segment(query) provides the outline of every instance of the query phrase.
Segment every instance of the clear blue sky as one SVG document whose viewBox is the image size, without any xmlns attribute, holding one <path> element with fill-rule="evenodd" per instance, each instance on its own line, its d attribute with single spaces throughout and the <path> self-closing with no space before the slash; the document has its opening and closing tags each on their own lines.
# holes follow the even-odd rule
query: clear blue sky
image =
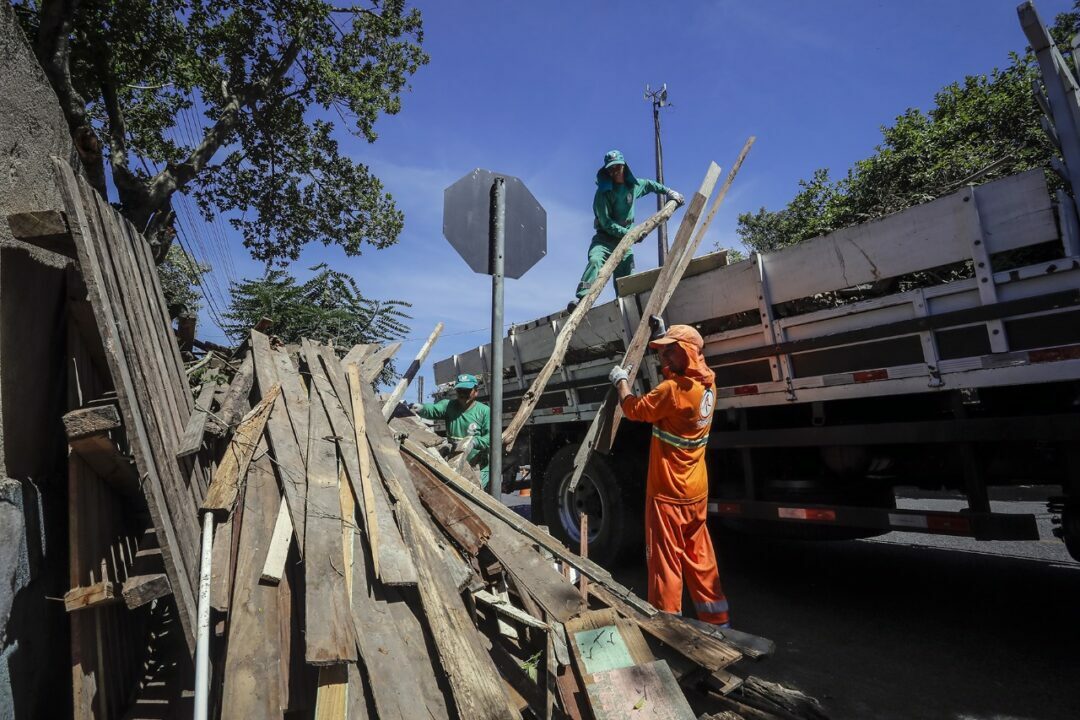
<svg viewBox="0 0 1080 720">
<path fill-rule="evenodd" d="M 440 2 L 413 2 L 424 14 L 425 47 L 432 59 L 414 78 L 399 115 L 380 119 L 376 144 L 345 139 L 347 151 L 378 174 L 405 214 L 405 229 L 396 247 L 351 258 L 320 245 L 310 247 L 292 270 L 303 277 L 308 267 L 323 260 L 354 275 L 367 296 L 412 301 L 413 330 L 400 355 L 405 366 L 438 320 L 447 326 L 423 371 L 432 389 L 431 361 L 487 342 L 490 319 L 490 279 L 471 272 L 441 235 L 443 188 L 477 166 L 520 177 L 548 211 L 548 254 L 523 279 L 506 282 L 506 322 L 523 322 L 562 308 L 573 295 L 590 238 L 594 174 L 606 149 L 621 148 L 638 176 L 653 177 L 651 106 L 642 97 L 645 84 L 668 84 L 672 106 L 663 114 L 666 183 L 688 195 L 698 186 L 710 159 L 727 169 L 748 135 L 757 135 L 757 142 L 702 247 L 737 247 L 736 214 L 761 207 L 779 208 L 797 191 L 797 182 L 822 166 L 841 176 L 853 162 L 871 154 L 880 137 L 879 128 L 910 107 L 929 108 L 934 92 L 948 83 L 1007 64 L 1009 51 L 1023 51 L 1026 43 L 1014 10 L 1019 0 L 855 0 L 824 2 L 761 0 L 754 2 Z M 262 271 L 236 242 L 233 256 L 239 276 L 258 276 Z M 1041 0 L 1036 4 L 1046 23 L 1073 4 L 1066 0 Z M 637 246 L 637 269 L 656 266 L 655 240 Z M 638 218 L 646 217 L 655 203 L 651 196 L 638 202 Z M 214 335 L 206 322 L 202 336 Z"/>
</svg>

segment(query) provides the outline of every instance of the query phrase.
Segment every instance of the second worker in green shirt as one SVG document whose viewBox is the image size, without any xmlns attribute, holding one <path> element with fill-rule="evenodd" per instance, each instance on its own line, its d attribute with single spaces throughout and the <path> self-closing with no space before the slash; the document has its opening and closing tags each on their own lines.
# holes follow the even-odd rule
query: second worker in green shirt
<svg viewBox="0 0 1080 720">
<path fill-rule="evenodd" d="M 459 450 L 464 443 L 471 442 L 471 449 L 467 457 L 469 464 L 479 469 L 482 486 L 486 489 L 489 483 L 490 407 L 476 400 L 478 380 L 475 376 L 468 374 L 458 375 L 455 385 L 456 398 L 442 400 L 436 403 L 414 404 L 410 408 L 422 418 L 433 420 L 441 419 L 446 422 L 447 439 L 453 443 L 455 451 Z"/>
</svg>

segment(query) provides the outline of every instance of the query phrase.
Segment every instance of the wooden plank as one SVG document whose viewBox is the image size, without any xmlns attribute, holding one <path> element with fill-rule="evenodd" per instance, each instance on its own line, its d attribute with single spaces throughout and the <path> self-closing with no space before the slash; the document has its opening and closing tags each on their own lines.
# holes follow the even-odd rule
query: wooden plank
<svg viewBox="0 0 1080 720">
<path fill-rule="evenodd" d="M 361 377 L 366 383 L 371 383 L 375 381 L 382 372 L 385 366 L 401 348 L 402 342 L 396 342 L 382 348 L 366 357 L 363 361 L 360 367 Z"/>
<path fill-rule="evenodd" d="M 82 408 L 65 413 L 62 417 L 65 433 L 69 441 L 95 435 L 104 435 L 121 427 L 121 422 L 118 409 L 112 405 L 101 405 Z"/>
<path fill-rule="evenodd" d="M 211 583 L 210 604 L 213 609 L 220 612 L 227 612 L 230 605 L 234 565 L 232 561 L 234 541 L 234 528 L 238 523 L 236 513 L 232 513 L 224 520 L 216 524 L 211 553 Z"/>
<path fill-rule="evenodd" d="M 122 495 L 129 497 L 139 494 L 138 471 L 130 457 L 124 454 L 113 439 L 105 435 L 89 435 L 70 441 L 70 448 L 93 468 L 94 472 Z"/>
<path fill-rule="evenodd" d="M 379 346 L 376 344 L 358 344 L 353 346 L 341 361 L 340 365 L 343 370 L 353 364 L 359 365 L 368 355 L 376 350 Z"/>
<path fill-rule="evenodd" d="M 61 211 L 47 210 L 45 211 L 35 211 L 12 214 L 7 216 L 8 227 L 15 239 L 45 250 L 75 259 L 77 255 L 75 244 L 69 230 L 65 213 Z"/>
<path fill-rule="evenodd" d="M 601 267 L 587 294 L 578 300 L 577 305 L 564 322 L 557 336 L 550 356 L 521 399 L 521 403 L 503 433 L 502 441 L 506 452 L 511 450 L 520 431 L 525 425 L 542 396 L 549 381 L 556 370 L 561 368 L 572 337 L 607 284 L 608 280 L 633 246 L 673 214 L 678 206 L 673 200 L 667 202 L 662 209 L 626 233 Z M 694 210 L 692 205 L 687 216 Z"/>
<path fill-rule="evenodd" d="M 211 409 L 215 391 L 217 387 L 216 380 L 213 379 L 203 384 L 184 430 L 183 434 L 179 442 L 179 447 L 176 454 L 178 458 L 183 457 L 197 453 L 202 447 L 205 433 L 208 415 Z"/>
<path fill-rule="evenodd" d="M 371 488 L 373 496 L 377 530 L 380 539 L 378 549 L 380 556 L 378 563 L 379 569 L 379 580 L 386 585 L 399 586 L 408 586 L 415 585 L 418 579 L 412 555 L 406 546 L 400 529 L 394 518 L 394 514 L 384 484 L 380 481 L 374 457 L 369 446 L 369 465 L 373 468 Z"/>
<path fill-rule="evenodd" d="M 319 668 L 316 696 L 315 713 L 315 720 L 345 720 L 348 711 L 349 665 L 345 664 L 326 665 Z"/>
<path fill-rule="evenodd" d="M 672 247 L 671 253 L 641 314 L 641 321 L 619 365 L 629 368 L 629 381 L 632 385 L 640 368 L 651 334 L 648 318 L 663 313 L 685 270 L 727 194 L 755 139 L 752 135 L 745 143 L 728 174 L 700 228 L 695 233 L 692 225 L 688 227 L 681 226 Z M 571 487 L 575 487 L 586 466 L 590 449 L 603 453 L 609 453 L 622 417 L 622 412 L 615 388 L 610 388 L 601 407 L 598 411 L 575 458 Z M 695 199 L 703 195 L 708 198 L 715 183 L 715 177 L 707 177 Z"/>
<path fill-rule="evenodd" d="M 486 545 L 507 572 L 511 574 L 520 587 L 526 588 L 540 607 L 557 621 L 564 623 L 587 609 L 582 596 L 568 580 L 555 570 L 550 561 L 545 559 L 518 534 L 504 523 L 491 523 L 491 536 Z"/>
<path fill-rule="evenodd" d="M 412 362 L 403 374 L 382 408 L 383 417 L 389 420 L 412 380 L 416 375 L 444 327 L 442 322 L 438 322 Z"/>
<path fill-rule="evenodd" d="M 306 464 L 307 443 L 308 445 L 309 392 L 303 381 L 299 370 L 293 362 L 290 356 L 283 347 L 274 347 L 272 351 L 272 360 L 276 367 L 278 380 L 281 384 L 289 412 L 289 416 L 302 458 Z"/>
<path fill-rule="evenodd" d="M 501 615 L 526 626 L 546 631 L 550 629 L 548 624 L 528 613 L 513 606 L 509 601 L 484 590 L 480 590 L 473 593 L 474 599 L 478 602 L 490 607 Z"/>
<path fill-rule="evenodd" d="M 372 557 L 374 573 L 376 577 L 380 577 L 378 522 L 372 483 L 379 480 L 373 476 L 373 465 L 365 432 L 365 418 L 361 388 L 361 381 L 358 365 L 351 364 L 346 367 L 345 373 L 348 381 L 353 422 L 354 438 L 359 458 L 359 477 L 363 502 L 363 523 Z"/>
<path fill-rule="evenodd" d="M 244 404 L 247 400 L 254 382 L 254 360 L 253 353 L 248 353 L 243 359 L 232 380 L 226 393 L 220 404 L 220 408 L 217 414 L 224 423 L 231 427 L 236 425 L 244 413 Z"/>
<path fill-rule="evenodd" d="M 239 485 L 244 479 L 256 448 L 260 441 L 268 418 L 280 393 L 280 386 L 274 385 L 247 417 L 238 426 L 213 476 L 210 487 L 200 509 L 224 516 L 231 512 L 236 500 Z"/>
<path fill-rule="evenodd" d="M 615 669 L 594 675 L 595 682 L 586 686 L 589 701 L 595 720 L 624 720 L 629 717 L 651 720 L 696 720 L 695 715 L 666 662 L 660 660 L 648 664 Z"/>
<path fill-rule="evenodd" d="M 122 588 L 122 594 L 124 602 L 128 609 L 134 609 L 142 606 L 156 599 L 172 594 L 172 589 L 167 576 L 162 573 L 131 576 L 124 581 Z"/>
<path fill-rule="evenodd" d="M 443 485 L 428 468 L 406 454 L 403 459 L 422 502 L 443 530 L 448 535 L 470 556 L 475 557 L 486 543 L 491 534 L 491 529 L 471 508 L 454 493 Z"/>
<path fill-rule="evenodd" d="M 449 486 L 473 505 L 487 511 L 485 518 L 493 528 L 501 522 L 532 542 L 542 547 L 563 563 L 588 576 L 590 580 L 608 588 L 617 596 L 646 616 L 658 613 L 656 609 L 632 593 L 630 589 L 615 581 L 610 572 L 590 560 L 580 558 L 551 536 L 498 501 L 451 469 L 444 462 L 440 463 L 433 459 L 424 448 L 407 439 L 402 444 L 403 451 L 429 468 Z"/>
<path fill-rule="evenodd" d="M 290 524 L 298 539 L 298 546 L 302 549 L 305 530 L 305 512 L 307 489 L 307 481 L 305 471 L 305 455 L 301 453 L 298 440 L 290 415 L 300 409 L 290 407 L 287 398 L 283 397 L 274 407 L 266 421 L 266 432 L 275 461 L 275 466 L 289 515 Z M 260 393 L 265 393 L 274 386 L 282 387 L 283 383 L 279 375 L 268 338 L 263 334 L 253 330 L 250 341 L 257 387 Z"/>
<path fill-rule="evenodd" d="M 167 466 L 162 466 L 160 473 L 154 454 L 154 446 L 139 407 L 139 398 L 129 369 L 124 358 L 125 349 L 133 349 L 114 317 L 106 286 L 105 273 L 97 256 L 94 233 L 84 212 L 78 183 L 69 165 L 63 160 L 54 158 L 57 186 L 62 196 L 79 258 L 79 264 L 106 354 L 113 382 L 117 389 L 121 411 L 132 449 L 141 473 L 147 477 L 143 486 L 151 516 L 161 541 L 166 568 L 174 587 L 180 619 L 189 648 L 193 650 L 196 603 L 193 592 L 195 572 L 184 560 L 196 556 L 198 545 L 194 536 L 194 512 L 185 513 L 175 485 L 171 480 L 176 474 Z M 181 528 L 174 527 L 172 519 L 175 515 Z"/>
<path fill-rule="evenodd" d="M 348 708 L 351 700 L 349 696 L 350 686 L 349 669 L 353 664 L 324 665 L 319 668 L 319 679 L 316 700 L 316 719 L 321 720 L 347 720 Z M 355 503 L 345 478 L 343 468 L 339 467 L 338 490 L 340 511 L 342 519 L 341 530 L 342 556 L 346 594 L 349 605 L 349 622 L 352 623 L 352 613 L 354 578 L 354 542 L 356 522 Z M 359 582 L 366 582 L 366 578 L 355 578 Z"/>
<path fill-rule="evenodd" d="M 567 621 L 565 628 L 569 641 L 575 648 L 575 657 L 579 660 L 583 678 L 587 674 L 627 666 L 645 664 L 655 659 L 638 627 L 611 608 L 587 611 L 578 617 Z"/>
<path fill-rule="evenodd" d="M 380 413 L 371 388 L 365 384 L 363 391 L 369 443 L 388 487 L 399 499 L 399 522 L 418 575 L 417 585 L 430 631 L 451 688 L 459 716 L 477 719 L 516 717 L 493 663 L 481 646 L 477 631 L 445 564 L 435 551 L 440 543 L 430 520 L 411 484 L 398 447 Z"/>
<path fill-rule="evenodd" d="M 444 693 L 437 677 L 441 672 L 434 663 L 430 652 L 431 648 L 422 620 L 422 612 L 416 592 L 410 589 L 385 588 L 386 608 L 393 620 L 409 665 L 413 670 L 424 701 L 424 710 L 432 720 L 449 720 L 452 716 L 452 699 Z"/>
<path fill-rule="evenodd" d="M 352 617 L 361 655 L 370 681 L 369 685 L 378 717 L 382 720 L 406 720 L 423 715 L 417 706 L 424 697 L 416 675 L 425 669 L 411 662 L 402 641 L 402 636 L 395 624 L 384 599 L 377 594 L 374 574 L 360 535 L 355 535 L 353 556 L 354 580 L 352 595 Z"/>
<path fill-rule="evenodd" d="M 342 449 L 342 458 L 356 498 L 364 499 L 363 478 L 355 436 L 355 424 L 352 415 L 351 393 L 329 348 L 317 348 L 306 340 L 304 349 L 313 386 L 329 416 L 331 425 Z M 368 485 L 375 504 L 379 578 L 382 582 L 392 585 L 411 585 L 416 583 L 417 577 L 411 557 L 404 546 L 399 529 L 395 523 L 385 493 L 376 479 Z M 372 395 L 371 401 L 364 397 L 365 426 L 375 422 L 386 427 Z M 366 521 L 369 514 L 365 506 L 361 512 Z"/>
<path fill-rule="evenodd" d="M 258 443 L 258 458 L 251 463 L 245 488 L 243 504 L 236 507 L 243 516 L 235 574 L 235 590 L 231 605 L 221 696 L 221 718 L 269 718 L 281 715 L 280 676 L 281 649 L 280 645 L 278 588 L 259 584 L 259 577 L 264 549 L 270 541 L 274 523 L 278 492 L 265 438 Z"/>
<path fill-rule="evenodd" d="M 444 444 L 446 440 L 431 430 L 415 416 L 393 418 L 388 422 L 395 434 L 402 434 L 427 447 L 434 447 Z"/>
<path fill-rule="evenodd" d="M 659 640 L 679 654 L 710 672 L 722 669 L 742 658 L 742 654 L 729 645 L 714 637 L 701 632 L 678 616 L 667 613 L 658 613 L 650 617 L 641 614 L 602 586 L 593 585 L 589 588 L 592 595 L 607 605 L 637 624 L 643 632 Z"/>
<path fill-rule="evenodd" d="M 308 480 L 307 513 L 305 539 L 305 659 L 308 664 L 320 666 L 355 661 L 357 640 L 352 626 L 349 597 L 342 566 L 343 550 L 341 533 L 342 519 L 339 489 L 338 446 L 323 404 L 317 400 L 313 386 L 310 406 L 307 474 Z"/>
<path fill-rule="evenodd" d="M 283 496 L 280 502 L 272 538 L 267 551 L 260 577 L 261 581 L 270 584 L 276 584 L 280 583 L 285 571 L 285 566 L 294 530 L 286 500 Z"/>
<path fill-rule="evenodd" d="M 64 212 L 56 210 L 45 210 L 16 213 L 7 215 L 7 223 L 12 235 L 15 239 L 24 241 L 35 238 L 70 235 L 67 218 Z"/>
<path fill-rule="evenodd" d="M 114 603 L 121 601 L 121 587 L 119 583 L 107 579 L 88 586 L 74 588 L 64 593 L 64 604 L 66 612 L 72 612 Z"/>
</svg>

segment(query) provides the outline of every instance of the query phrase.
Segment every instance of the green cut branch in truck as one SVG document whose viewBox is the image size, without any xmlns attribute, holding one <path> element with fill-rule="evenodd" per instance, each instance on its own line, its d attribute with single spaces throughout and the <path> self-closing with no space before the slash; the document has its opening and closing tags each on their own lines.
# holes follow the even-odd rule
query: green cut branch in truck
<svg viewBox="0 0 1080 720">
<path fill-rule="evenodd" d="M 710 512 L 735 528 L 830 539 L 876 536 L 895 530 L 997 540 L 1038 540 L 1035 515 L 992 512 L 989 489 L 1025 485 L 1057 486 L 1047 503 L 1070 554 L 1080 560 L 1080 244 L 1075 189 L 1080 177 L 1080 85 L 1027 2 L 1020 7 L 1021 24 L 1039 61 L 1051 124 L 1063 158 L 1054 163 L 1067 188 L 1051 193 L 1041 168 L 962 189 L 894 214 L 729 265 L 722 252 L 694 259 L 666 308 L 666 324 L 690 324 L 703 335 L 705 359 L 716 375 L 716 408 L 709 442 Z M 523 475 L 531 486 L 533 519 L 576 548 L 580 513 L 588 513 L 589 557 L 607 564 L 640 544 L 650 427 L 623 421 L 609 453 L 592 453 L 581 483 L 570 491 L 574 456 L 609 387 L 608 370 L 622 358 L 659 273 L 655 270 L 619 279 L 616 300 L 592 308 L 574 335 L 562 368 L 548 385 L 504 464 L 504 488 Z M 505 343 L 503 424 L 509 420 L 552 351 L 565 311 L 513 327 Z M 481 347 L 435 362 L 435 382 L 443 384 L 466 372 L 484 378 L 480 399 L 490 394 L 489 348 Z M 962 511 L 897 509 L 896 496 L 898 487 L 956 491 L 969 505 Z M 646 391 L 660 382 L 656 357 L 646 355 L 634 392 Z"/>
</svg>

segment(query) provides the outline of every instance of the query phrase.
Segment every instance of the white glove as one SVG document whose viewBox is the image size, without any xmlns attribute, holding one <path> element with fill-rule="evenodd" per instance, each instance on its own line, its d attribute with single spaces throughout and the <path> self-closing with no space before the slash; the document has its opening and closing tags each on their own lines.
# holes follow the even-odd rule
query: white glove
<svg viewBox="0 0 1080 720">
<path fill-rule="evenodd" d="M 419 403 L 413 403 L 409 405 L 409 410 L 414 414 L 419 415 L 423 408 L 423 404 Z"/>
<path fill-rule="evenodd" d="M 470 453 L 474 443 L 474 438 L 471 436 L 454 442 L 452 453 L 453 455 Z"/>
<path fill-rule="evenodd" d="M 628 380 L 630 367 L 624 368 L 616 364 L 609 373 L 609 380 L 613 385 L 617 387 L 619 383 L 624 380 Z"/>
<path fill-rule="evenodd" d="M 679 207 L 685 204 L 685 200 L 684 196 L 680 193 L 670 189 L 667 193 L 668 198 L 675 201 Z"/>
</svg>

